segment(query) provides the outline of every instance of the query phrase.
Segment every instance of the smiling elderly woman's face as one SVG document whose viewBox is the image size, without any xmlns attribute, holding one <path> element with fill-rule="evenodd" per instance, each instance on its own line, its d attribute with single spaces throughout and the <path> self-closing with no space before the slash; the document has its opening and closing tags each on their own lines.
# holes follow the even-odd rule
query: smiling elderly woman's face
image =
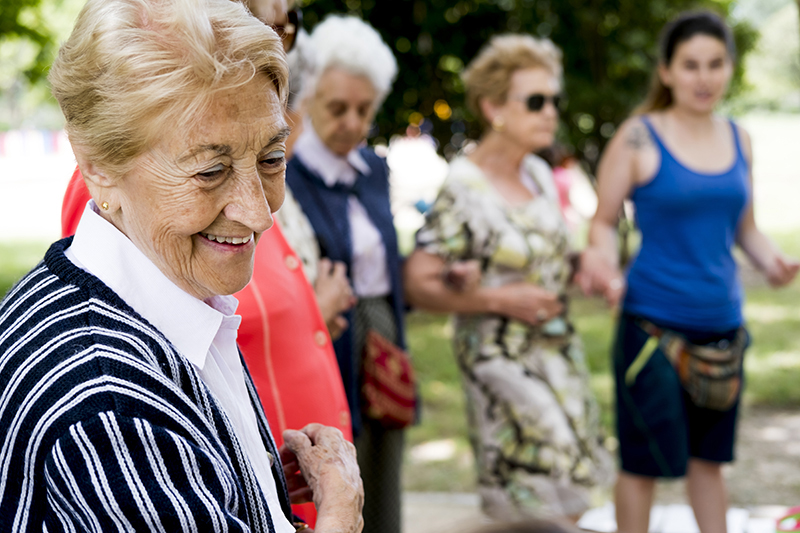
<svg viewBox="0 0 800 533">
<path fill-rule="evenodd" d="M 283 117 L 283 109 L 273 83 L 264 76 L 258 76 L 245 85 L 218 93 L 205 113 L 189 124 L 177 125 L 162 135 L 160 141 L 136 159 L 134 169 L 119 179 L 110 181 L 99 197 L 109 199 L 109 210 L 102 213 L 136 245 L 169 278 L 188 293 L 200 299 L 237 292 L 247 284 L 252 274 L 255 245 L 259 238 L 273 223 L 271 213 L 283 203 L 285 166 L 284 141 L 289 132 Z"/>
</svg>

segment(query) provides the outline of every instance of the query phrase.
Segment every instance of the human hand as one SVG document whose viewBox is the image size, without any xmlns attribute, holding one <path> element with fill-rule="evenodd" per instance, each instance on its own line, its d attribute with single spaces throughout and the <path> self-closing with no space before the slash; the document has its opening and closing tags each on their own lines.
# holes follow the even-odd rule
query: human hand
<svg viewBox="0 0 800 533">
<path fill-rule="evenodd" d="M 765 274 L 770 285 L 774 287 L 780 287 L 788 284 L 795 278 L 800 268 L 800 263 L 797 259 L 791 258 L 778 254 L 773 263 L 769 268 L 765 269 Z"/>
<path fill-rule="evenodd" d="M 349 322 L 345 317 L 341 315 L 336 315 L 331 320 L 326 322 L 326 326 L 329 332 L 330 337 L 332 342 L 337 340 L 346 331 L 349 326 Z"/>
<path fill-rule="evenodd" d="M 319 262 L 317 279 L 315 285 L 315 293 L 320 310 L 330 334 L 332 340 L 336 340 L 349 326 L 348 322 L 341 314 L 354 306 L 356 301 L 346 274 L 346 265 L 340 261 L 334 263 L 327 258 L 322 258 Z"/>
<path fill-rule="evenodd" d="M 494 296 L 493 312 L 534 325 L 538 325 L 548 321 L 562 313 L 564 308 L 563 304 L 559 299 L 558 294 L 533 284 L 521 282 L 504 285 L 493 290 Z"/>
<path fill-rule="evenodd" d="M 579 269 L 573 278 L 586 296 L 599 295 L 605 298 L 609 306 L 617 306 L 625 291 L 625 284 L 624 279 L 617 266 L 611 263 L 597 250 L 588 246 L 582 253 L 579 263 Z"/>
<path fill-rule="evenodd" d="M 346 440 L 338 429 L 318 424 L 309 424 L 301 430 L 285 430 L 283 434 L 286 448 L 293 453 L 297 460 L 301 474 L 310 490 L 318 513 L 316 532 L 321 533 L 328 531 L 359 533 L 363 527 L 362 511 L 364 498 L 363 486 L 356 458 L 355 446 Z"/>
<path fill-rule="evenodd" d="M 296 455 L 284 443 L 279 451 L 285 478 L 286 478 L 290 501 L 293 505 L 311 502 L 313 501 L 313 492 L 306 481 L 301 472 L 299 462 Z"/>
<path fill-rule="evenodd" d="M 458 292 L 468 292 L 474 289 L 480 285 L 482 275 L 480 261 L 476 260 L 467 260 L 465 261 L 457 261 L 446 267 L 442 273 L 444 283 L 449 288 Z"/>
</svg>

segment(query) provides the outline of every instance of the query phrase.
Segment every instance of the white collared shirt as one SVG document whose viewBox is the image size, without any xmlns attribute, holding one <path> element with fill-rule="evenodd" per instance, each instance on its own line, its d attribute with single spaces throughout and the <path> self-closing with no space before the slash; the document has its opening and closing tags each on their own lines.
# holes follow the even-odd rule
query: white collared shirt
<svg viewBox="0 0 800 533">
<path fill-rule="evenodd" d="M 384 296 L 391 292 L 391 283 L 386 263 L 386 250 L 379 231 L 369 217 L 365 208 L 354 195 L 350 195 L 348 203 L 348 214 L 351 230 L 352 254 L 351 279 L 355 295 L 362 297 Z M 342 183 L 351 187 L 355 183 L 359 171 L 367 177 L 372 173 L 370 167 L 356 149 L 350 151 L 346 157 L 339 156 L 330 151 L 316 133 L 312 124 L 306 119 L 301 133 L 294 146 L 294 153 L 308 169 L 319 175 L 327 186 L 331 187 L 337 183 Z"/>
<path fill-rule="evenodd" d="M 244 379 L 244 373 L 236 342 L 241 317 L 234 314 L 239 302 L 232 296 L 215 296 L 204 302 L 185 292 L 170 280 L 119 230 L 99 215 L 98 207 L 90 199 L 84 211 L 73 241 L 65 254 L 76 266 L 96 276 L 132 308 L 159 330 L 196 368 L 201 378 L 217 399 L 232 423 L 234 431 L 250 460 L 267 501 L 277 533 L 294 533 L 295 529 L 285 516 L 281 507 L 268 453 L 263 444 Z"/>
</svg>

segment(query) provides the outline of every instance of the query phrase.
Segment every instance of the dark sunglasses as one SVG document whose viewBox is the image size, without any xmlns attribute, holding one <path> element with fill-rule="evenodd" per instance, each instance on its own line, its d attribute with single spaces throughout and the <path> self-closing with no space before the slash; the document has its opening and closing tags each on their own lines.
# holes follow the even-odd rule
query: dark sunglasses
<svg viewBox="0 0 800 533">
<path fill-rule="evenodd" d="M 296 41 L 297 34 L 302 26 L 302 11 L 297 8 L 287 11 L 287 22 L 284 24 L 271 24 L 269 25 L 278 35 L 282 40 L 284 50 L 287 54 L 292 49 Z"/>
<path fill-rule="evenodd" d="M 561 110 L 561 105 L 564 100 L 562 95 L 545 95 L 540 93 L 536 93 L 520 99 L 525 103 L 528 110 L 532 112 L 537 112 L 541 111 L 546 103 L 550 102 L 556 110 Z"/>
</svg>

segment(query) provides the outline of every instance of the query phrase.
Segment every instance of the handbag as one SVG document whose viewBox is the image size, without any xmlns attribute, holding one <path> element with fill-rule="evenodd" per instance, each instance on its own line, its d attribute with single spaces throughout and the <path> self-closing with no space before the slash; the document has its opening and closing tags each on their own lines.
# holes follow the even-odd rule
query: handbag
<svg viewBox="0 0 800 533">
<path fill-rule="evenodd" d="M 407 353 L 373 329 L 369 329 L 366 339 L 362 367 L 363 373 L 362 400 L 366 417 L 379 421 L 386 429 L 402 429 L 414 422 L 416 410 L 416 383 L 414 371 Z"/>
<path fill-rule="evenodd" d="M 625 379 L 629 387 L 635 380 L 635 376 L 643 367 L 656 348 L 660 348 L 675 369 L 682 384 L 693 404 L 699 407 L 721 411 L 728 411 L 738 399 L 741 388 L 743 355 L 748 343 L 748 334 L 744 327 L 740 327 L 732 341 L 723 340 L 713 345 L 698 345 L 691 343 L 679 333 L 659 327 L 644 319 L 636 319 L 637 325 L 650 335 L 650 338 L 626 372 Z"/>
</svg>

